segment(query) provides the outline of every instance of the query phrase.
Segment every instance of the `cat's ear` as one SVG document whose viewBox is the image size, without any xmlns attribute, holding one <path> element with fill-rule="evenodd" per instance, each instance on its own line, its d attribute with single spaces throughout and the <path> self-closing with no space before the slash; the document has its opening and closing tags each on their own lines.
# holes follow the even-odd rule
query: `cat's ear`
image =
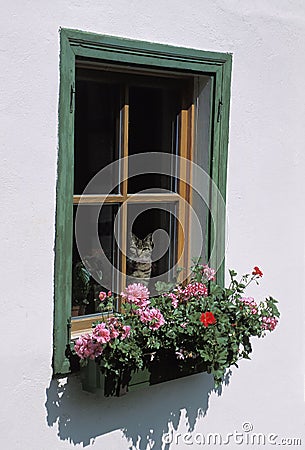
<svg viewBox="0 0 305 450">
<path fill-rule="evenodd" d="M 136 235 L 131 231 L 130 234 L 130 239 L 131 243 L 135 244 L 136 243 L 138 239 Z"/>
<path fill-rule="evenodd" d="M 152 233 L 150 233 L 145 237 L 144 241 L 147 242 L 152 243 L 153 241 L 152 237 Z"/>
</svg>

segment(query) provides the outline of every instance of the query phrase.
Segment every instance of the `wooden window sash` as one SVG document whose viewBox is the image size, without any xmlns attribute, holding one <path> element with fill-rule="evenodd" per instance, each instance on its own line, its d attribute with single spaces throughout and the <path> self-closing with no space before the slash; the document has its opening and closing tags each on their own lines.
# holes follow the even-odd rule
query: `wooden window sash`
<svg viewBox="0 0 305 450">
<path fill-rule="evenodd" d="M 122 250 L 120 264 L 122 274 L 120 282 L 120 292 L 124 289 L 126 282 L 127 258 L 127 236 L 124 232 L 127 228 L 127 208 L 128 204 L 141 203 L 147 202 L 152 203 L 178 203 L 178 213 L 177 266 L 187 268 L 190 264 L 190 244 L 184 249 L 184 243 L 189 241 L 183 235 L 188 234 L 189 226 L 189 217 L 187 204 L 190 200 L 190 184 L 181 182 L 181 176 L 188 181 L 191 176 L 190 171 L 185 164 L 180 164 L 179 171 L 177 175 L 178 183 L 178 193 L 128 194 L 128 155 L 129 109 L 128 86 L 124 88 L 124 100 L 121 112 L 122 117 L 121 140 L 123 164 L 122 170 L 123 176 L 123 181 L 121 184 L 121 194 L 107 195 L 99 195 L 95 194 L 85 195 L 73 195 L 73 204 L 92 205 L 117 203 L 121 205 L 121 218 L 120 247 Z M 182 105 L 180 113 L 179 128 L 179 133 L 178 154 L 184 158 L 189 159 L 193 155 L 194 131 L 194 102 L 187 108 Z M 96 314 L 88 316 L 73 317 L 71 321 L 71 337 L 75 338 L 84 332 L 88 332 L 92 327 L 92 323 L 97 320 L 104 320 L 105 314 Z M 184 270 L 178 276 L 185 276 Z M 121 299 L 117 308 L 121 309 Z"/>
</svg>

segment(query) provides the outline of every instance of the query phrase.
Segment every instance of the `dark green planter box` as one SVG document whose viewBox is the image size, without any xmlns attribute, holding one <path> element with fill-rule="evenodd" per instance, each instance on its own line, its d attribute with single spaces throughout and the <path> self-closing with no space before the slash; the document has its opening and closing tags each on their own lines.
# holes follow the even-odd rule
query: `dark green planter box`
<svg viewBox="0 0 305 450">
<path fill-rule="evenodd" d="M 81 367 L 80 372 L 80 376 L 83 390 L 94 393 L 100 391 L 104 391 L 105 383 L 105 378 L 100 369 L 99 365 L 93 360 L 89 360 L 87 365 L 85 367 Z"/>
<path fill-rule="evenodd" d="M 148 369 L 145 369 L 137 372 L 133 372 L 128 379 L 128 386 L 122 386 L 118 391 L 115 387 L 111 386 L 111 380 L 108 380 L 102 372 L 101 373 L 100 367 L 94 360 L 90 360 L 86 366 L 81 368 L 80 373 L 82 386 L 83 390 L 94 393 L 97 392 L 104 392 L 105 396 L 114 395 L 124 395 L 127 391 L 131 391 L 140 387 L 147 386 L 150 384 L 150 377 L 151 375 Z M 117 391 L 116 393 L 112 393 L 113 389 Z"/>
<path fill-rule="evenodd" d="M 105 396 L 120 396 L 139 388 L 164 382 L 206 371 L 206 366 L 204 362 L 191 360 L 180 362 L 170 354 L 166 354 L 168 355 L 149 364 L 149 368 L 135 372 L 123 374 L 122 379 L 120 383 L 106 376 L 101 372 L 100 367 L 94 360 L 90 360 L 86 367 L 80 368 L 82 387 L 85 391 L 93 392 L 103 392 Z"/>
</svg>

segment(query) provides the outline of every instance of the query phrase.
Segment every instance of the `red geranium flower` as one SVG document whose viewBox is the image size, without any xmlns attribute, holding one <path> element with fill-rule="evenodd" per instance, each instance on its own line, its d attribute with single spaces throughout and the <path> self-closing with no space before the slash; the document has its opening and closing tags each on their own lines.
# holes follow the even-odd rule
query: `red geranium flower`
<svg viewBox="0 0 305 450">
<path fill-rule="evenodd" d="M 200 319 L 200 320 L 206 328 L 209 325 L 215 324 L 216 322 L 216 321 L 215 317 L 213 313 L 208 311 L 209 312 L 202 313 Z"/>
<path fill-rule="evenodd" d="M 258 268 L 260 267 L 255 266 L 253 270 L 252 275 L 257 275 L 257 276 L 261 277 L 263 276 L 263 272 Z"/>
</svg>

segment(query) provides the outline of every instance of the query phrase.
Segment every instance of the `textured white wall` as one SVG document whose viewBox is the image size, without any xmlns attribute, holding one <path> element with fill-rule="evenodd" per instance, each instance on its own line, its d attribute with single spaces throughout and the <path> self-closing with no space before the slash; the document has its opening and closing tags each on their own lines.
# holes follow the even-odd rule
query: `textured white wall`
<svg viewBox="0 0 305 450">
<path fill-rule="evenodd" d="M 153 0 L 52 0 L 13 0 L 1 4 L 0 25 L 0 95 L 1 151 L 0 178 L 2 187 L 1 204 L 1 332 L 1 448 L 43 450 L 88 446 L 104 449 L 148 448 L 149 438 L 156 442 L 155 449 L 161 449 L 161 434 L 167 431 L 169 421 L 181 433 L 188 431 L 188 421 L 194 434 L 216 432 L 224 434 L 241 430 L 243 421 L 251 421 L 256 432 L 275 433 L 282 437 L 302 437 L 305 444 L 304 423 L 304 249 L 305 93 L 304 87 L 305 73 L 305 3 L 301 0 L 188 0 Z M 260 290 L 253 288 L 253 295 L 272 294 L 280 299 L 282 318 L 279 329 L 263 341 L 254 341 L 253 362 L 243 361 L 220 396 L 211 391 L 210 377 L 200 375 L 139 391 L 119 399 L 103 399 L 80 391 L 77 378 L 73 377 L 59 385 L 51 379 L 53 293 L 53 254 L 56 169 L 59 43 L 58 32 L 60 26 L 138 39 L 234 53 L 229 156 L 227 265 L 243 272 L 255 265 L 261 266 L 265 273 Z M 169 448 L 190 448 L 181 441 Z M 241 445 L 228 445 L 228 448 L 241 448 Z"/>
</svg>

